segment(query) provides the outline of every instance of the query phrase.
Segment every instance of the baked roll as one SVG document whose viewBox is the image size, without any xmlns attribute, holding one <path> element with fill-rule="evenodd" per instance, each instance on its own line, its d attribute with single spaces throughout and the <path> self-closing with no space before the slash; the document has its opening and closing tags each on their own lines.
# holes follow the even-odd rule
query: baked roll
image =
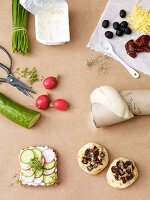
<svg viewBox="0 0 150 200">
<path fill-rule="evenodd" d="M 108 153 L 106 149 L 102 146 L 99 144 L 98 144 L 91 142 L 82 147 L 79 151 L 77 157 L 79 166 L 80 166 L 82 170 L 89 174 L 94 175 L 98 174 L 99 173 L 107 166 L 109 158 L 108 157 Z"/>
</svg>

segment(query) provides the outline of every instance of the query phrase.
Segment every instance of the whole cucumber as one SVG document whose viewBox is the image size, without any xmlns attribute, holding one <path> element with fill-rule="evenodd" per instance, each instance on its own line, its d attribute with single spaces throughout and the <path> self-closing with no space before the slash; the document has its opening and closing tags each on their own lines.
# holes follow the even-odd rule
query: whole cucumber
<svg viewBox="0 0 150 200">
<path fill-rule="evenodd" d="M 27 128 L 31 128 L 38 120 L 39 119 L 41 114 L 38 112 L 25 107 L 11 100 L 7 97 L 1 93 L 0 94 L 0 113 L 12 121 L 22 126 Z"/>
</svg>

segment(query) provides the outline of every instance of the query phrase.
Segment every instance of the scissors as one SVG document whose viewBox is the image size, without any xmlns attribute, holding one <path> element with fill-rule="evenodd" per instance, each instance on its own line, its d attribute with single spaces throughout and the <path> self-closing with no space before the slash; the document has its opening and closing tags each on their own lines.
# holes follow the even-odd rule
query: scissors
<svg viewBox="0 0 150 200">
<path fill-rule="evenodd" d="M 23 93 L 25 95 L 31 98 L 32 98 L 31 94 L 29 93 L 36 93 L 33 91 L 26 85 L 14 77 L 11 71 L 12 65 L 12 59 L 10 55 L 6 49 L 4 47 L 0 46 L 0 49 L 4 51 L 6 53 L 10 60 L 10 66 L 9 68 L 3 64 L 1 62 L 0 64 L 0 68 L 1 68 L 7 73 L 7 77 L 5 78 L 0 78 L 0 82 L 4 82 L 9 84 L 13 86 Z"/>
</svg>

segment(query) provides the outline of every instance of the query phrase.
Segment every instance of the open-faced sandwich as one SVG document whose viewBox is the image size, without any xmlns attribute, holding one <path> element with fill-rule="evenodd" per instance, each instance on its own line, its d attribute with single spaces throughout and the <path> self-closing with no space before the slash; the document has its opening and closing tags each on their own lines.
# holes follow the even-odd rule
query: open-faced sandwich
<svg viewBox="0 0 150 200">
<path fill-rule="evenodd" d="M 56 154 L 54 150 L 46 146 L 32 146 L 34 147 L 29 147 L 22 150 L 21 151 L 19 156 L 20 164 L 20 181 L 23 185 L 34 186 L 48 186 L 53 185 L 58 182 L 57 171 L 57 159 Z"/>
</svg>

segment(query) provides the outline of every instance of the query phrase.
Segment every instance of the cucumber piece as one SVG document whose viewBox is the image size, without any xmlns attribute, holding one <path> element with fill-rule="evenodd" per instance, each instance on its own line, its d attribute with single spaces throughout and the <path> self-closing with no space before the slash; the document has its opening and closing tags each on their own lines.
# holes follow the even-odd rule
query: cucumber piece
<svg viewBox="0 0 150 200">
<path fill-rule="evenodd" d="M 35 171 L 34 169 L 25 170 L 21 169 L 21 174 L 26 177 L 30 177 L 34 175 Z"/>
<path fill-rule="evenodd" d="M 47 176 L 44 176 L 43 181 L 46 185 L 51 185 L 55 183 L 56 181 L 57 183 L 58 177 L 57 179 L 57 174 L 55 173 L 52 174 Z"/>
<path fill-rule="evenodd" d="M 20 156 L 20 159 L 23 163 L 28 164 L 30 163 L 31 159 L 34 159 L 35 157 L 34 152 L 32 150 L 28 149 L 27 149 L 23 151 Z"/>
<path fill-rule="evenodd" d="M 36 157 L 40 160 L 42 160 L 42 153 L 39 149 L 35 148 L 33 148 L 32 151 L 34 152 L 35 156 Z"/>
<path fill-rule="evenodd" d="M 42 169 L 40 170 L 36 170 L 35 173 L 35 178 L 38 178 L 42 176 L 43 174 L 43 170 Z"/>
<path fill-rule="evenodd" d="M 27 128 L 31 128 L 38 120 L 40 117 L 40 113 L 36 111 L 29 109 L 11 100 L 7 97 L 1 93 L 0 94 L 0 113 L 12 121 L 22 126 Z"/>
<path fill-rule="evenodd" d="M 49 163 L 45 163 L 44 168 L 44 169 L 49 170 L 55 167 L 56 161 L 54 159 L 53 161 Z"/>
</svg>

